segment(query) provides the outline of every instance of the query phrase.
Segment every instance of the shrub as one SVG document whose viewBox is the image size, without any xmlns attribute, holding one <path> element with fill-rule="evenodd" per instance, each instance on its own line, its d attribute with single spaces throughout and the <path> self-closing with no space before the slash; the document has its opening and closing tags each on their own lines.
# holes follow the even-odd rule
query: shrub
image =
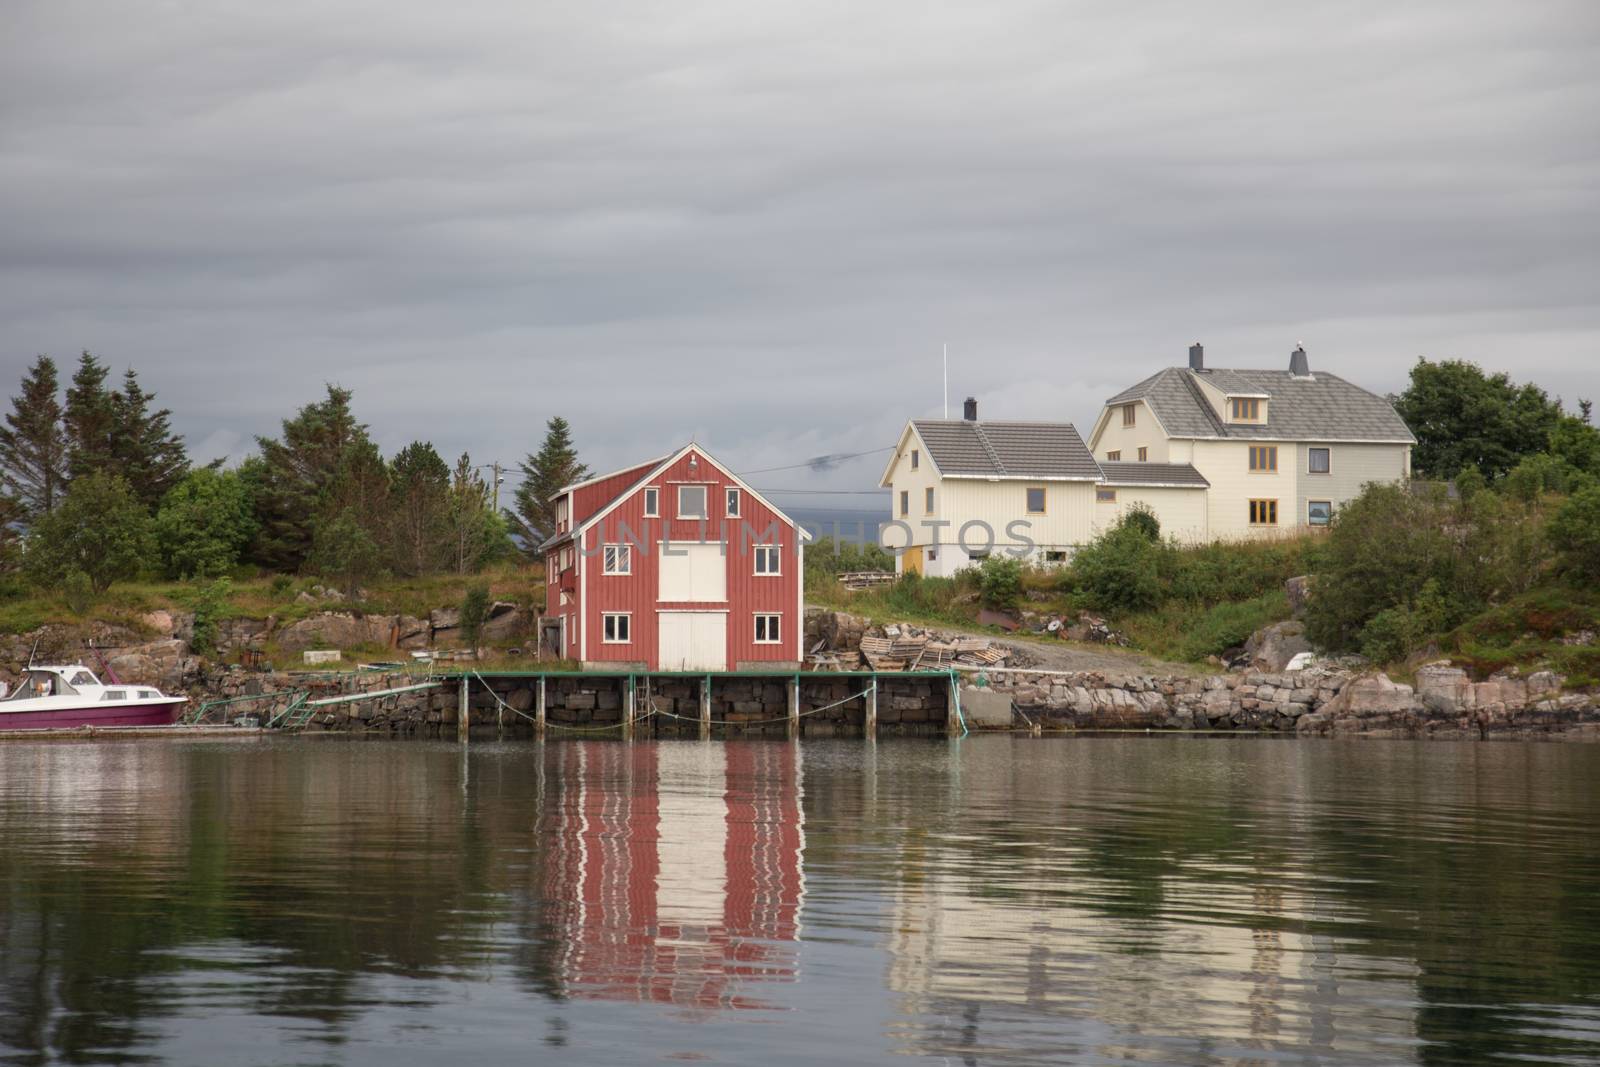
<svg viewBox="0 0 1600 1067">
<path fill-rule="evenodd" d="M 989 607 L 1002 610 L 1012 607 L 1020 597 L 1023 567 L 1020 560 L 1009 556 L 992 556 L 983 561 L 977 569 L 977 583 L 982 602 Z"/>
<path fill-rule="evenodd" d="M 95 602 L 95 591 L 90 577 L 82 571 L 72 571 L 66 578 L 63 584 L 63 595 L 69 609 L 73 614 L 81 617 L 87 613 Z"/>
<path fill-rule="evenodd" d="M 285 574 L 276 574 L 268 585 L 273 596 L 282 597 L 292 589 L 294 583 L 292 576 Z"/>
<path fill-rule="evenodd" d="M 1402 660 L 1421 647 L 1432 636 L 1444 629 L 1448 621 L 1449 612 L 1436 580 L 1430 579 L 1412 602 L 1387 608 L 1377 613 L 1362 629 L 1360 637 L 1362 655 L 1377 663 L 1388 663 Z"/>
<path fill-rule="evenodd" d="M 382 562 L 382 549 L 350 508 L 316 522 L 313 538 L 312 562 L 323 576 L 336 581 L 345 594 L 353 599 L 358 596 L 361 585 L 379 574 Z"/>
<path fill-rule="evenodd" d="M 1078 585 L 1094 609 L 1109 612 L 1133 612 L 1149 610 L 1157 606 L 1162 598 L 1160 572 L 1165 546 L 1149 539 L 1141 526 L 1119 523 L 1079 551 L 1072 562 Z"/>
<path fill-rule="evenodd" d="M 1142 533 L 1152 542 L 1161 540 L 1161 529 L 1159 520 L 1149 506 L 1143 503 L 1137 503 L 1124 513 L 1119 522 L 1122 526 L 1134 529 Z"/>
<path fill-rule="evenodd" d="M 475 584 L 468 588 L 461 606 L 459 623 L 462 635 L 468 646 L 476 652 L 481 642 L 483 628 L 488 619 L 490 607 L 489 591 L 486 585 Z"/>
<path fill-rule="evenodd" d="M 231 583 L 223 577 L 200 588 L 193 601 L 194 618 L 191 645 L 197 652 L 206 653 L 214 651 L 219 621 L 223 617 L 232 588 Z"/>
<path fill-rule="evenodd" d="M 164 568 L 171 577 L 182 579 L 211 577 L 225 573 L 237 563 L 241 552 L 257 529 L 250 492 L 237 472 L 221 472 L 207 468 L 192 470 L 164 497 L 155 518 L 155 535 Z"/>
<path fill-rule="evenodd" d="M 36 519 L 28 537 L 23 568 L 33 582 L 46 587 L 64 583 L 69 575 L 77 572 L 87 576 L 95 593 L 102 593 L 115 581 L 135 577 L 154 555 L 150 516 L 126 481 L 112 474 L 94 473 L 74 480 L 65 500 L 54 510 Z"/>
</svg>

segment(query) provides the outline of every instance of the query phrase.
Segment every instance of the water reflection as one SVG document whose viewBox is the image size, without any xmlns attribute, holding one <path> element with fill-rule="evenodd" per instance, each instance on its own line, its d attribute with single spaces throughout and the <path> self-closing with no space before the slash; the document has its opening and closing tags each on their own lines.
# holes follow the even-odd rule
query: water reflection
<svg viewBox="0 0 1600 1067">
<path fill-rule="evenodd" d="M 969 1063 L 1583 1063 L 1600 1059 L 1600 746 L 1257 742 L 1245 740 L 973 738 L 961 743 L 562 743 L 471 746 L 297 741 L 241 744 L 45 744 L 0 746 L 0 1063 L 437 1063 L 444 1051 L 490 1062 L 529 1058 L 530 1042 L 578 1061 L 896 1062 L 908 1055 Z"/>
<path fill-rule="evenodd" d="M 674 744 L 634 746 L 581 742 L 556 747 L 546 775 L 557 784 L 547 798 L 539 828 L 545 851 L 545 894 L 550 903 L 546 932 L 559 945 L 554 970 L 564 992 L 576 996 L 649 1001 L 702 1008 L 763 1006 L 747 990 L 756 981 L 793 981 L 803 893 L 804 817 L 801 804 L 800 749 L 793 745 Z"/>
</svg>

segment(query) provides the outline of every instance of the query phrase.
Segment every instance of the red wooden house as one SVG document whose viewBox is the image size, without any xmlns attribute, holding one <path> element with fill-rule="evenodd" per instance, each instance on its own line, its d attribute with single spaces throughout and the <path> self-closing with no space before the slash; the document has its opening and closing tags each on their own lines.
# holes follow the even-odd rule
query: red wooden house
<svg viewBox="0 0 1600 1067">
<path fill-rule="evenodd" d="M 546 604 L 542 627 L 545 644 L 586 667 L 702 671 L 797 668 L 803 659 L 803 543 L 810 535 L 698 446 L 691 443 L 671 455 L 568 486 L 557 501 L 557 532 L 541 546 L 546 562 Z"/>
</svg>

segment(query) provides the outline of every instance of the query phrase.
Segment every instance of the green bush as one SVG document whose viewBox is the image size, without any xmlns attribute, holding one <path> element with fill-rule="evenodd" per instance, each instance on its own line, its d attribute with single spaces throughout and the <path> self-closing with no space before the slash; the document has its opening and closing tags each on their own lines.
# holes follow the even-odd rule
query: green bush
<svg viewBox="0 0 1600 1067">
<path fill-rule="evenodd" d="M 104 473 L 94 473 L 74 480 L 65 500 L 54 510 L 35 519 L 24 554 L 24 570 L 37 585 L 48 587 L 64 583 L 69 575 L 77 571 L 87 576 L 95 593 L 103 593 L 115 581 L 136 577 L 151 560 L 154 550 L 150 516 L 125 479 Z"/>
<path fill-rule="evenodd" d="M 463 638 L 471 649 L 477 650 L 481 642 L 483 628 L 488 619 L 490 607 L 489 591 L 486 585 L 476 584 L 468 588 L 461 606 L 459 624 Z"/>
<path fill-rule="evenodd" d="M 1402 660 L 1423 646 L 1430 637 L 1445 629 L 1449 621 L 1449 611 L 1436 579 L 1429 579 L 1412 602 L 1393 606 L 1377 613 L 1362 629 L 1360 637 L 1362 655 L 1376 663 L 1390 663 Z"/>
<path fill-rule="evenodd" d="M 982 561 L 977 570 L 977 583 L 982 602 L 988 607 L 1000 610 L 1008 609 L 1015 605 L 1021 593 L 1023 567 L 1020 560 L 1009 556 L 992 556 Z"/>
<path fill-rule="evenodd" d="M 198 653 L 214 652 L 219 620 L 224 617 L 232 588 L 231 582 L 224 578 L 206 584 L 197 592 L 192 603 L 194 614 L 192 646 Z"/>
<path fill-rule="evenodd" d="M 292 576 L 285 574 L 278 574 L 273 576 L 269 584 L 270 591 L 274 596 L 281 597 L 288 593 L 293 588 L 294 580 Z"/>
<path fill-rule="evenodd" d="M 238 562 L 240 554 L 257 529 L 251 493 L 237 472 L 222 472 L 207 468 L 192 470 L 164 497 L 155 518 L 155 535 L 163 566 L 170 577 L 181 579 L 213 577 L 227 572 Z"/>
<path fill-rule="evenodd" d="M 95 600 L 95 591 L 90 577 L 82 571 L 75 570 L 66 576 L 63 585 L 63 595 L 69 610 L 75 615 L 82 617 L 93 607 Z"/>
<path fill-rule="evenodd" d="M 1077 553 L 1072 563 L 1077 585 L 1094 609 L 1107 612 L 1139 612 L 1155 608 L 1162 600 L 1162 585 L 1160 577 L 1166 546 L 1149 538 L 1142 526 L 1123 523 L 1114 526 Z"/>
<path fill-rule="evenodd" d="M 1143 503 L 1136 503 L 1120 518 L 1120 524 L 1138 531 L 1153 542 L 1161 540 L 1161 527 L 1158 519 L 1149 506 Z"/>
</svg>

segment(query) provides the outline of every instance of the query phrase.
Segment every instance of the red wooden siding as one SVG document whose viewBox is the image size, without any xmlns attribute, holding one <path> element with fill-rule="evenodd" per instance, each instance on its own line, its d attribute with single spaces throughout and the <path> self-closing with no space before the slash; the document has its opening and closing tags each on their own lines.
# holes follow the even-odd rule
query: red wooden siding
<svg viewBox="0 0 1600 1067">
<path fill-rule="evenodd" d="M 800 596 L 799 532 L 784 519 L 741 488 L 739 518 L 726 517 L 726 489 L 740 488 L 695 449 L 679 458 L 668 468 L 637 489 L 584 535 L 582 548 L 589 556 L 583 561 L 579 601 L 587 637 L 584 660 L 644 662 L 652 670 L 660 665 L 656 615 L 659 608 L 675 611 L 728 610 L 726 662 L 729 670 L 744 662 L 792 662 L 798 660 L 803 614 Z M 677 542 L 726 541 L 726 602 L 658 602 L 660 544 L 664 537 Z M 677 518 L 677 487 L 688 483 L 707 487 L 707 520 Z M 632 574 L 603 575 L 603 544 L 632 542 Z M 601 615 L 615 611 L 632 615 L 629 644 L 604 644 Z M 754 614 L 775 613 L 782 615 L 780 644 L 757 644 L 754 639 Z M 781 547 L 779 575 L 756 575 L 753 543 L 774 543 Z M 660 518 L 644 516 L 643 488 L 660 487 Z M 691 459 L 697 461 L 697 470 L 689 471 Z"/>
</svg>

